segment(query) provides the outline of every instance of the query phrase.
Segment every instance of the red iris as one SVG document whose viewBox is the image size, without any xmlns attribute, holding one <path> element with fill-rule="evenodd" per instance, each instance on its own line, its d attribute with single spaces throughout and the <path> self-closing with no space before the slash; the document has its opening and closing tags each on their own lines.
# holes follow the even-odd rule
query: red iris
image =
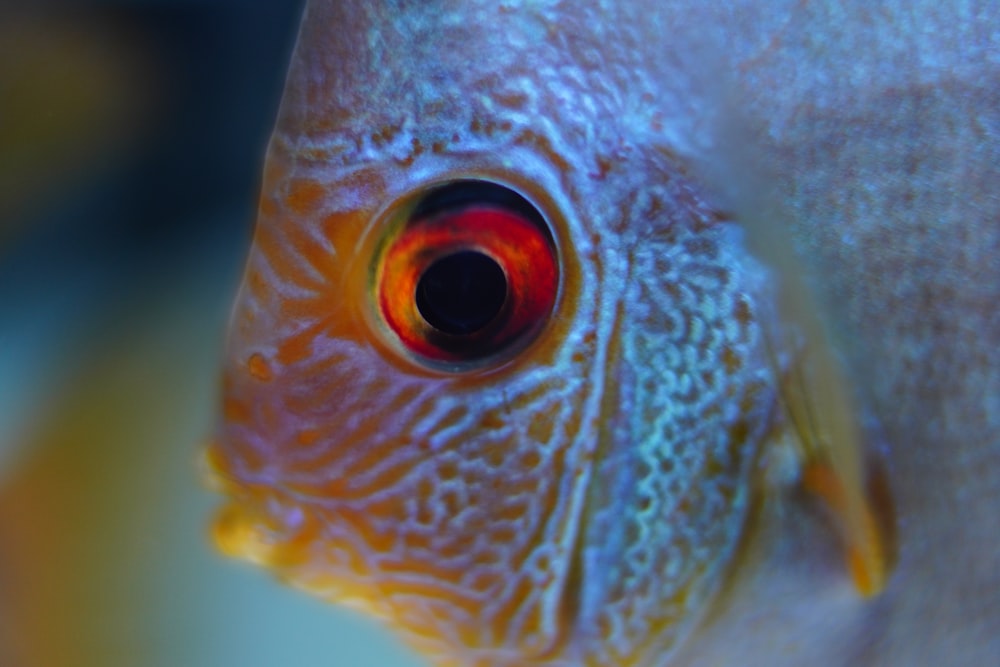
<svg viewBox="0 0 1000 667">
<path fill-rule="evenodd" d="M 377 288 L 378 306 L 387 324 L 408 350 L 425 359 L 442 362 L 465 362 L 487 359 L 527 342 L 542 327 L 554 304 L 558 286 L 558 268 L 554 247 L 544 226 L 519 210 L 488 201 L 462 203 L 411 220 L 383 254 Z"/>
</svg>

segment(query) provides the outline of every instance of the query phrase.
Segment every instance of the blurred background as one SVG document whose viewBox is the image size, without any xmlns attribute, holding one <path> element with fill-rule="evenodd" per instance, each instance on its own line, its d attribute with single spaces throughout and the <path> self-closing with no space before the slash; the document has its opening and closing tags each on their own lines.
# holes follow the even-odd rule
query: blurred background
<svg viewBox="0 0 1000 667">
<path fill-rule="evenodd" d="M 301 10 L 301 2 L 234 0 L 80 0 L 59 3 L 0 0 L 0 665 L 7 667 L 405 667 L 419 664 L 387 634 L 368 621 L 281 587 L 261 571 L 216 555 L 206 537 L 206 525 L 217 502 L 197 476 L 197 451 L 210 429 L 215 406 L 216 372 L 229 310 L 250 240 L 262 160 Z"/>
</svg>

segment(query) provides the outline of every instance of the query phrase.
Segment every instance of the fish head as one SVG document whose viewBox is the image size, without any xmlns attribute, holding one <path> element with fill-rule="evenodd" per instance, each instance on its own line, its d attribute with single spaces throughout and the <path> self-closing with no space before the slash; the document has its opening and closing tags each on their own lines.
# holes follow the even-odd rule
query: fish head
<svg viewBox="0 0 1000 667">
<path fill-rule="evenodd" d="M 746 523 L 754 462 L 771 425 L 775 391 L 759 325 L 770 290 L 766 271 L 745 252 L 737 229 L 666 146 L 657 82 L 628 43 L 595 66 L 603 31 L 555 23 L 546 2 L 512 13 L 505 4 L 476 4 L 491 20 L 463 21 L 462 13 L 401 3 L 390 19 L 363 3 L 312 3 L 305 16 L 275 134 L 269 148 L 256 230 L 226 349 L 221 416 L 207 458 L 212 477 L 229 499 L 214 528 L 222 549 L 264 565 L 297 587 L 385 619 L 436 664 L 497 665 L 640 664 L 671 649 L 705 609 L 731 564 Z"/>
</svg>

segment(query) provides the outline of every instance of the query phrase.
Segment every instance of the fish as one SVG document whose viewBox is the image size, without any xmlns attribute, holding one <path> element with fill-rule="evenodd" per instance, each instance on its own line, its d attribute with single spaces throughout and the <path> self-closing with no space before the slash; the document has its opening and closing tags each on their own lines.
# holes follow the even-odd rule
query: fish
<svg viewBox="0 0 1000 667">
<path fill-rule="evenodd" d="M 1000 163 L 1000 15 L 983 3 L 740 2 L 708 7 L 688 2 L 436 1 L 310 2 L 306 5 L 274 133 L 268 146 L 256 229 L 226 346 L 219 421 L 204 457 L 207 476 L 226 498 L 212 531 L 221 550 L 266 567 L 292 586 L 382 620 L 433 665 L 478 667 L 988 663 L 1000 653 L 1000 550 L 993 526 L 1000 482 L 1000 323 L 994 307 L 1000 290 L 1000 204 L 993 192 Z"/>
</svg>

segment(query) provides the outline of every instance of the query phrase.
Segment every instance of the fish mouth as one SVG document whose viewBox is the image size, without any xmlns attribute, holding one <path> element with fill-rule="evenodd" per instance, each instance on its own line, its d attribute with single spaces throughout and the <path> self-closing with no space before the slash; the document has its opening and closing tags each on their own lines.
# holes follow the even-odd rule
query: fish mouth
<svg viewBox="0 0 1000 667">
<path fill-rule="evenodd" d="M 287 528 L 282 530 L 273 512 L 266 509 L 267 503 L 260 495 L 245 487 L 232 478 L 218 443 L 212 442 L 204 451 L 199 462 L 201 475 L 210 489 L 228 499 L 217 510 L 210 524 L 210 535 L 217 549 L 227 556 L 247 561 L 260 566 L 270 568 L 289 558 L 284 552 L 288 547 Z M 281 522 L 284 526 L 296 524 L 295 520 Z"/>
</svg>

